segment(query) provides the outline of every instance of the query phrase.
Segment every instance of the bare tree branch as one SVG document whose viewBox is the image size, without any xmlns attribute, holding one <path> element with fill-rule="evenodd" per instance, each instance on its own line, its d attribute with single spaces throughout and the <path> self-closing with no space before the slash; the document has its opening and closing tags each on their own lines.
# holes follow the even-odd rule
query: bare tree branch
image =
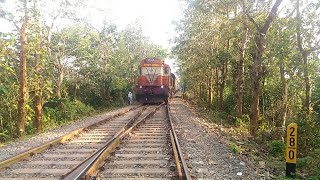
<svg viewBox="0 0 320 180">
<path fill-rule="evenodd" d="M 0 18 L 7 20 L 14 25 L 17 31 L 21 30 L 20 29 L 20 28 L 14 20 L 10 18 L 6 17 L 7 12 L 3 11 L 5 10 L 0 9 Z"/>
<path fill-rule="evenodd" d="M 267 31 L 271 23 L 276 16 L 278 8 L 282 1 L 283 0 L 276 0 L 276 1 L 271 10 L 263 26 L 260 30 L 260 34 L 266 34 Z"/>
<path fill-rule="evenodd" d="M 309 53 L 320 49 L 320 46 L 318 45 L 309 49 L 305 50 L 305 52 Z"/>
</svg>

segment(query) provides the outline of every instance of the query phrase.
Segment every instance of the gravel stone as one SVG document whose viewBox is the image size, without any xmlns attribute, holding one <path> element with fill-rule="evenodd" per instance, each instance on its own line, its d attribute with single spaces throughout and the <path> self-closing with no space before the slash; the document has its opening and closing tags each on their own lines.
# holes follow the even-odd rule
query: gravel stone
<svg viewBox="0 0 320 180">
<path fill-rule="evenodd" d="M 53 140 L 71 132 L 80 128 L 89 126 L 90 125 L 103 120 L 112 116 L 124 110 L 128 110 L 134 106 L 127 106 L 122 108 L 108 112 L 103 113 L 90 117 L 86 117 L 75 121 L 69 124 L 61 126 L 47 132 L 39 134 L 30 138 L 17 139 L 17 140 L 9 143 L 1 147 L 0 148 L 0 161 L 2 161 L 6 159 L 11 157 L 28 150 L 36 147 L 45 143 Z"/>
<path fill-rule="evenodd" d="M 190 106 L 186 101 L 176 98 L 170 101 L 170 107 L 176 132 L 178 133 L 179 142 L 191 174 L 194 179 L 260 179 L 260 178 L 253 169 L 248 166 L 238 158 L 236 154 L 232 153 L 222 140 L 218 132 L 214 131 L 215 128 L 208 128 L 208 126 L 214 127 L 215 124 L 206 123 L 204 119 L 198 118 L 194 112 L 188 107 Z"/>
</svg>

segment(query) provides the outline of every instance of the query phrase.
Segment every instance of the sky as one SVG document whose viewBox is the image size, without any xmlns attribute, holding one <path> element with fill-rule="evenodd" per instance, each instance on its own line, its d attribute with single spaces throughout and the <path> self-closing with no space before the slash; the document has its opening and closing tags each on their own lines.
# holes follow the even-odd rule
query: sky
<svg viewBox="0 0 320 180">
<path fill-rule="evenodd" d="M 181 18 L 182 14 L 182 6 L 178 0 L 88 0 L 85 2 L 89 5 L 82 10 L 81 14 L 92 23 L 92 25 L 98 28 L 102 26 L 102 22 L 105 18 L 111 21 L 117 25 L 120 30 L 124 28 L 127 25 L 139 19 L 141 23 L 144 35 L 150 38 L 153 43 L 160 45 L 169 50 L 172 46 L 169 41 L 174 37 L 175 32 L 174 28 L 173 21 L 177 21 Z M 12 27 L 8 21 L 0 18 L 0 31 L 4 32 L 8 32 L 12 30 Z M 167 59 L 166 62 L 171 65 L 175 62 L 171 59 Z M 8 8 L 12 6 L 15 5 L 8 5 Z"/>
<path fill-rule="evenodd" d="M 90 12 L 86 12 L 97 18 L 96 14 L 99 14 L 99 10 L 107 12 L 115 23 L 119 26 L 120 29 L 125 27 L 128 24 L 138 19 L 142 22 L 142 24 L 144 35 L 148 36 L 153 42 L 166 47 L 171 47 L 169 43 L 170 38 L 172 38 L 174 34 L 174 26 L 171 22 L 176 21 L 182 16 L 182 11 L 180 6 L 178 0 L 90 0 L 89 2 Z M 96 19 L 95 17 L 93 23 Z"/>
</svg>

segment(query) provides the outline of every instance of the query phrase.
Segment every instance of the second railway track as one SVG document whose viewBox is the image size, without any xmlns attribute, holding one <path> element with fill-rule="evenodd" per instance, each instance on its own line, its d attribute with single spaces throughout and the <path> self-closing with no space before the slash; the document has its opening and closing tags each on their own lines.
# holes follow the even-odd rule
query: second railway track
<svg viewBox="0 0 320 180">
<path fill-rule="evenodd" d="M 49 179 L 82 179 L 83 177 L 93 179 L 145 179 L 152 178 L 153 180 L 160 179 L 190 179 L 186 169 L 186 165 L 182 163 L 183 170 L 181 172 L 180 162 L 184 162 L 181 152 L 176 149 L 172 150 L 172 146 L 177 148 L 177 139 L 171 135 L 175 133 L 171 129 L 170 115 L 167 114 L 169 110 L 164 106 L 158 106 L 156 109 L 161 108 L 157 112 L 154 106 L 150 106 L 143 113 L 141 108 L 128 112 L 126 115 L 117 117 L 88 129 L 71 140 L 59 145 L 54 146 L 25 160 L 18 162 L 0 170 L 0 179 L 22 180 L 26 179 L 31 180 L 44 178 Z M 86 168 L 80 169 L 84 166 Z"/>
</svg>

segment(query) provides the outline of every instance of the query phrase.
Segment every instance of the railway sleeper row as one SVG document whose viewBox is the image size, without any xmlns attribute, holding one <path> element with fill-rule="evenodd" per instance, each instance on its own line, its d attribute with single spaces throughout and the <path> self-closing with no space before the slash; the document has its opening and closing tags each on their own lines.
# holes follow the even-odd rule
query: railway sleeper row
<svg viewBox="0 0 320 180">
<path fill-rule="evenodd" d="M 174 161 L 172 158 L 172 152 L 170 142 L 168 123 L 168 121 L 164 105 L 160 110 L 155 113 L 153 117 L 147 119 L 143 125 L 141 125 L 130 133 L 130 136 L 126 137 L 106 161 L 106 163 L 101 167 L 96 179 L 113 179 L 117 180 L 124 179 L 144 179 L 148 178 L 157 179 L 176 179 L 176 166 Z"/>
<path fill-rule="evenodd" d="M 122 116 L 119 116 L 86 129 L 79 134 L 70 139 L 65 142 L 55 146 L 51 147 L 44 151 L 40 153 L 35 154 L 31 157 L 23 160 L 17 163 L 11 165 L 0 170 L 0 180 L 11 180 L 29 179 L 28 180 L 43 178 L 50 179 L 59 179 L 74 167 L 86 159 L 86 158 L 99 149 L 121 129 L 131 119 L 143 110 L 139 109 L 135 109 Z"/>
<path fill-rule="evenodd" d="M 107 162 L 101 169 L 100 174 L 94 177 L 96 179 L 141 179 L 152 178 L 153 180 L 160 179 L 177 179 L 175 169 L 181 170 L 180 165 L 177 159 L 177 150 L 174 150 L 175 155 L 173 159 L 171 145 L 169 141 L 171 134 L 171 142 L 177 141 L 172 139 L 172 132 L 168 126 L 168 118 L 166 112 L 165 106 L 158 106 L 162 110 L 157 112 L 152 108 L 151 112 L 146 111 L 141 115 L 142 119 L 138 120 L 139 124 L 138 128 L 132 131 L 132 127 L 125 129 L 122 124 L 130 125 L 135 123 L 128 120 L 130 116 L 124 118 L 120 117 L 106 123 L 100 123 L 98 127 L 87 129 L 84 133 L 79 135 L 72 140 L 63 144 L 47 150 L 45 152 L 38 154 L 27 160 L 15 164 L 4 170 L 0 170 L 2 177 L 0 180 L 5 179 L 16 179 L 14 180 L 26 179 L 30 180 L 42 178 L 51 179 L 79 179 L 83 174 L 83 170 L 87 173 L 85 177 L 92 178 L 93 176 L 88 176 L 88 172 L 95 172 L 96 164 L 101 164 L 101 158 Z M 148 119 L 146 123 L 141 126 L 141 122 L 146 120 L 153 112 L 156 112 L 152 118 Z M 119 147 L 121 137 L 123 138 L 126 133 L 131 135 L 126 137 Z M 82 166 L 86 166 L 90 169 L 81 170 Z M 135 119 L 142 113 L 135 114 Z M 178 173 L 181 178 L 181 171 Z M 112 153 L 111 157 L 106 158 Z M 174 160 L 176 161 L 177 165 L 175 165 Z M 87 163 L 95 163 L 89 165 Z"/>
</svg>

